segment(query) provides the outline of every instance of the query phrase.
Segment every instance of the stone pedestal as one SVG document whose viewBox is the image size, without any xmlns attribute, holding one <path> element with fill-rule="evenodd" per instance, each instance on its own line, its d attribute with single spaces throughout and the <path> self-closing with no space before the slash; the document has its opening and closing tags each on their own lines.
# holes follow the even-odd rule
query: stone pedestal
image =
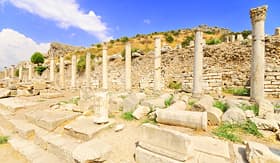
<svg viewBox="0 0 280 163">
<path fill-rule="evenodd" d="M 130 91 L 131 89 L 131 44 L 129 43 L 127 43 L 125 49 L 125 87 L 126 91 Z"/>
<path fill-rule="evenodd" d="M 71 74 L 71 88 L 74 88 L 72 89 L 76 88 L 76 77 L 77 67 L 76 69 L 77 63 L 77 58 L 75 54 L 73 55 L 72 56 L 72 63 L 71 67 L 72 65 Z"/>
<path fill-rule="evenodd" d="M 32 66 L 31 62 L 28 66 L 28 81 L 31 81 L 32 79 Z"/>
<path fill-rule="evenodd" d="M 109 97 L 108 92 L 98 92 L 94 94 L 94 112 L 95 113 L 94 118 L 94 123 L 100 124 L 109 122 L 108 113 L 109 101 Z"/>
<path fill-rule="evenodd" d="M 102 83 L 103 89 L 106 90 L 108 89 L 108 63 L 107 52 L 107 48 L 106 44 L 103 44 L 102 59 L 102 80 L 103 78 Z"/>
<path fill-rule="evenodd" d="M 193 75 L 193 85 L 192 96 L 196 98 L 201 96 L 202 94 L 202 89 L 203 65 L 203 42 L 202 33 L 201 31 L 197 31 L 195 35 L 195 51 L 194 58 Z"/>
<path fill-rule="evenodd" d="M 161 89 L 161 42 L 160 38 L 156 38 L 155 41 L 155 53 L 154 58 L 155 56 L 154 63 L 155 68 L 154 73 L 154 91 L 157 92 L 155 91 L 160 91 Z"/>
<path fill-rule="evenodd" d="M 91 86 L 90 85 L 90 79 L 91 65 L 91 54 L 88 52 L 86 55 L 86 71 L 85 69 L 86 81 L 85 82 L 87 87 Z"/>
<path fill-rule="evenodd" d="M 250 90 L 251 100 L 258 102 L 257 103 L 261 100 L 264 99 L 264 82 L 265 62 L 265 43 L 264 22 L 266 18 L 266 16 L 267 6 L 262 6 L 260 7 L 251 9 L 250 12 L 250 16 L 253 30 L 252 31 L 253 38 L 252 43 L 252 48 L 251 69 L 251 82 L 250 80 L 251 88 Z"/>
<path fill-rule="evenodd" d="M 59 72 L 59 83 L 60 89 L 64 89 L 65 88 L 65 84 L 64 71 L 64 56 L 60 56 Z"/>
<path fill-rule="evenodd" d="M 54 76 L 55 72 L 55 64 L 54 57 L 52 56 L 50 56 L 50 81 L 53 82 L 54 82 L 55 74 Z"/>
</svg>

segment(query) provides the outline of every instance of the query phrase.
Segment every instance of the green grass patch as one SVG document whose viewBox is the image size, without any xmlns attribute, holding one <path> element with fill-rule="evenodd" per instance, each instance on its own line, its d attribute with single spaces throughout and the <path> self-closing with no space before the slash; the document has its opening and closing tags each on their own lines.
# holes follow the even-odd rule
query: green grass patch
<svg viewBox="0 0 280 163">
<path fill-rule="evenodd" d="M 217 128 L 212 133 L 221 138 L 227 139 L 233 142 L 242 142 L 242 140 L 238 134 L 241 133 L 252 135 L 259 137 L 262 137 L 262 135 L 258 130 L 256 124 L 249 120 L 243 123 L 237 124 L 224 123 L 222 124 Z"/>
<path fill-rule="evenodd" d="M 240 108 L 245 111 L 246 110 L 252 110 L 257 117 L 259 113 L 259 107 L 255 104 L 251 105 L 241 104 L 241 107 Z"/>
<path fill-rule="evenodd" d="M 223 112 L 225 112 L 229 107 L 227 103 L 220 101 L 215 101 L 213 105 L 215 107 L 219 109 Z"/>
<path fill-rule="evenodd" d="M 196 102 L 196 100 L 189 100 L 188 102 L 188 106 L 189 105 L 192 107 Z"/>
<path fill-rule="evenodd" d="M 132 114 L 132 112 L 126 112 L 122 114 L 121 117 L 122 118 L 128 121 L 130 121 L 134 120 L 134 118 Z"/>
<path fill-rule="evenodd" d="M 182 87 L 182 83 L 180 82 L 175 81 L 171 81 L 168 86 L 168 88 L 173 89 L 181 89 Z"/>
<path fill-rule="evenodd" d="M 165 105 L 165 107 L 169 107 L 172 103 L 174 96 L 172 94 L 169 98 L 164 101 Z"/>
<path fill-rule="evenodd" d="M 218 44 L 222 42 L 220 39 L 216 38 L 215 39 L 211 39 L 206 41 L 206 44 L 209 45 L 214 45 Z"/>
<path fill-rule="evenodd" d="M 238 96 L 249 96 L 250 94 L 250 90 L 247 88 L 242 88 L 244 87 L 240 88 L 234 88 L 224 89 L 223 92 L 226 93 L 232 94 Z"/>
<path fill-rule="evenodd" d="M 156 119 L 152 119 L 146 118 L 147 119 L 143 119 L 142 123 L 141 121 L 142 124 L 147 123 L 153 124 L 157 124 Z"/>
<path fill-rule="evenodd" d="M 8 141 L 8 136 L 0 136 L 0 144 L 6 144 Z"/>
</svg>

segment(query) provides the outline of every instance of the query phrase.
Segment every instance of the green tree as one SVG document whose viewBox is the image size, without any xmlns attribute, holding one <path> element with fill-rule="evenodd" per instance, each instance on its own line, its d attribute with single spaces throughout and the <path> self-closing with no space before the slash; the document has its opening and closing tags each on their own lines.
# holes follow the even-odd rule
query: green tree
<svg viewBox="0 0 280 163">
<path fill-rule="evenodd" d="M 181 44 L 183 48 L 184 48 L 190 45 L 190 41 L 194 40 L 194 36 L 187 36 Z"/>
<path fill-rule="evenodd" d="M 44 56 L 39 52 L 35 52 L 31 57 L 31 62 L 38 65 L 44 63 Z"/>
<path fill-rule="evenodd" d="M 171 35 L 167 35 L 169 36 L 166 36 L 166 40 L 168 43 L 172 43 L 174 40 L 174 39 Z"/>
</svg>

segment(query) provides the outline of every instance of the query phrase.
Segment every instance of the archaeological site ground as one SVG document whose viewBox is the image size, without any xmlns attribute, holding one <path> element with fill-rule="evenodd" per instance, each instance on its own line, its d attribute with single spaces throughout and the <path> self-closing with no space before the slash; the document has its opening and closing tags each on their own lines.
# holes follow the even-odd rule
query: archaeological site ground
<svg viewBox="0 0 280 163">
<path fill-rule="evenodd" d="M 238 32 L 233 32 L 227 29 L 202 25 L 192 29 L 183 29 L 164 32 L 156 32 L 149 34 L 137 34 L 134 38 L 123 37 L 103 43 L 95 44 L 90 47 L 79 47 L 53 42 L 47 54 L 35 53 L 28 60 L 6 68 L 0 73 L 0 162 L 69 163 L 68 162 L 141 163 L 280 163 L 280 28 L 276 26 L 274 35 L 265 35 L 265 28 L 266 14 L 269 9 L 266 5 L 249 10 L 248 21 L 251 21 L 252 29 Z"/>
</svg>

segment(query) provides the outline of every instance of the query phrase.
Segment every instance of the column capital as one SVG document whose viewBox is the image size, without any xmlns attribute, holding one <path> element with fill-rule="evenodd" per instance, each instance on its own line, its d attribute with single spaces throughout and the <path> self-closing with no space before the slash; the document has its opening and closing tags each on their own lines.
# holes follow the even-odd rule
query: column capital
<svg viewBox="0 0 280 163">
<path fill-rule="evenodd" d="M 268 7 L 267 5 L 263 5 L 265 6 L 261 6 L 256 8 L 252 8 L 250 11 L 250 16 L 252 24 L 253 24 L 259 21 L 264 21 L 266 18 L 266 14 Z"/>
</svg>

